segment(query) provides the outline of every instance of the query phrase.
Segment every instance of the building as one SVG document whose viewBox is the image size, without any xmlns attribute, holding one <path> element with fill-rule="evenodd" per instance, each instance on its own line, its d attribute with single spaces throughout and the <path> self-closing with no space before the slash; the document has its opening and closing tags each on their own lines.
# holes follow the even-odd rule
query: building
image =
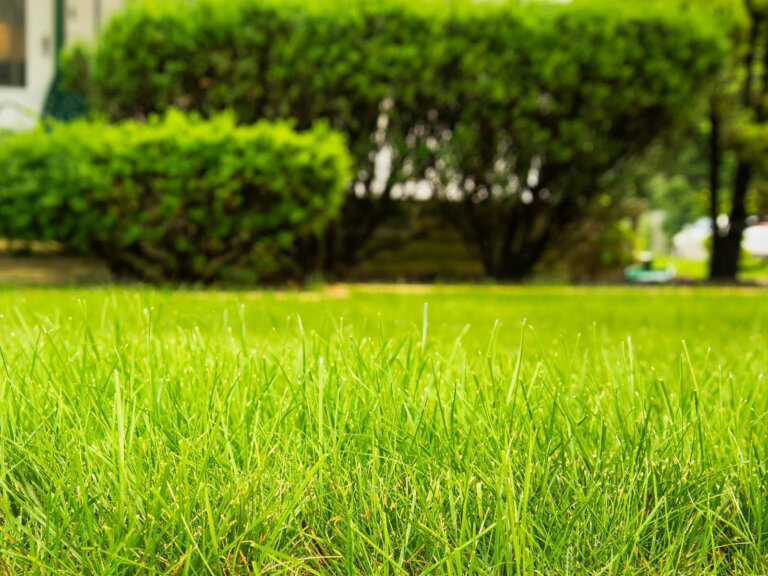
<svg viewBox="0 0 768 576">
<path fill-rule="evenodd" d="M 68 42 L 91 39 L 96 35 L 108 17 L 123 4 L 125 0 L 0 0 L 0 127 L 18 128 L 33 124 L 41 112 L 55 76 L 57 57 L 60 50 Z"/>
</svg>

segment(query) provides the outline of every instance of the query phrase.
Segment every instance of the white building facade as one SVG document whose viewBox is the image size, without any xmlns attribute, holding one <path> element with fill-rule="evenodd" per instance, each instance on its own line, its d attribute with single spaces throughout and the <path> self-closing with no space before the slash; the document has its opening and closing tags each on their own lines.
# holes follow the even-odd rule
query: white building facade
<svg viewBox="0 0 768 576">
<path fill-rule="evenodd" d="M 55 76 L 58 52 L 68 42 L 91 39 L 98 33 L 106 19 L 122 6 L 125 0 L 0 0 L 0 127 L 17 128 L 33 125 L 41 112 Z"/>
</svg>

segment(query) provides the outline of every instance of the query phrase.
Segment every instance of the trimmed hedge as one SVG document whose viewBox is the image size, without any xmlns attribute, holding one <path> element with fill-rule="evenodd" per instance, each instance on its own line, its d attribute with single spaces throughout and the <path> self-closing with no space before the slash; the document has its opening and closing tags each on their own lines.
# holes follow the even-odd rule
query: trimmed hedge
<svg viewBox="0 0 768 576">
<path fill-rule="evenodd" d="M 727 57 L 725 35 L 693 7 L 670 1 L 626 2 L 584 0 L 565 3 L 398 0 L 230 0 L 137 1 L 106 27 L 92 57 L 90 93 L 95 108 L 113 119 L 141 117 L 173 107 L 209 114 L 232 107 L 245 124 L 258 119 L 293 118 L 302 129 L 322 118 L 347 135 L 356 166 L 340 241 L 345 260 L 352 260 L 379 222 L 396 208 L 392 200 L 406 181 L 427 180 L 437 195 L 466 201 L 456 220 L 482 255 L 487 271 L 498 277 L 516 277 L 527 273 L 558 231 L 583 214 L 606 181 L 626 158 L 638 153 L 696 105 L 697 99 Z M 388 170 L 375 170 L 382 157 L 392 158 Z"/>
<path fill-rule="evenodd" d="M 300 275 L 296 244 L 304 236 L 320 233 L 338 213 L 349 177 L 349 160 L 343 137 L 321 125 L 299 134 L 288 124 L 237 126 L 231 116 L 218 116 L 208 121 L 174 112 L 145 124 L 131 121 L 115 125 L 80 121 L 18 134 L 0 144 L 0 236 L 16 240 L 59 241 L 74 251 L 101 256 L 117 274 L 147 280 L 196 281 L 286 279 Z"/>
</svg>

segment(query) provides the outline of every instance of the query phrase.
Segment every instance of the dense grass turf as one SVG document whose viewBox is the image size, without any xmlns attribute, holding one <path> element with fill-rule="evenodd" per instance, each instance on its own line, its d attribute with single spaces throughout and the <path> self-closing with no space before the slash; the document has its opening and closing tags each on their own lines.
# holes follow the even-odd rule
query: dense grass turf
<svg viewBox="0 0 768 576">
<path fill-rule="evenodd" d="M 112 289 L 82 290 L 4 290 L 0 301 L 0 573 L 177 574 L 423 574 L 754 574 L 768 571 L 768 319 L 767 292 L 735 290 L 457 288 L 410 290 L 337 288 L 307 293 L 215 293 Z"/>
</svg>

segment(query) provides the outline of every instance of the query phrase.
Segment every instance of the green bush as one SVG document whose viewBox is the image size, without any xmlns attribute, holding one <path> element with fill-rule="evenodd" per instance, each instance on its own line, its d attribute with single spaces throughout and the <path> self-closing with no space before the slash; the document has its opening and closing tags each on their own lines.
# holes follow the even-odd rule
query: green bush
<svg viewBox="0 0 768 576">
<path fill-rule="evenodd" d="M 349 176 L 349 161 L 343 138 L 322 125 L 303 133 L 295 133 L 290 125 L 261 123 L 251 126 L 236 126 L 231 116 L 218 116 L 207 122 L 175 112 L 144 124 L 131 121 L 115 125 L 80 121 L 19 134 L 0 144 L 0 236 L 18 240 L 60 241 L 74 251 L 101 256 L 117 274 L 151 280 L 194 281 L 277 279 L 296 276 L 299 272 L 296 254 L 297 242 L 304 236 L 320 233 L 338 213 Z"/>
<path fill-rule="evenodd" d="M 624 268 L 634 262 L 637 235 L 632 222 L 639 217 L 644 208 L 644 203 L 631 200 L 615 201 L 605 194 L 595 200 L 585 216 L 578 221 L 571 223 L 552 244 L 542 258 L 537 267 L 537 275 L 548 280 L 565 280 L 573 282 L 581 282 L 622 281 L 624 277 Z"/>
<path fill-rule="evenodd" d="M 696 105 L 697 96 L 723 63 L 727 52 L 724 35 L 692 6 L 660 1 L 637 4 L 590 0 L 556 3 L 325 0 L 317 3 L 288 0 L 167 0 L 163 2 L 136 2 L 106 27 L 92 57 L 89 89 L 95 108 L 113 119 L 140 117 L 174 107 L 210 115 L 221 109 L 234 108 L 241 120 L 292 118 L 304 129 L 321 117 L 346 134 L 356 164 L 340 240 L 344 260 L 351 260 L 392 208 L 406 181 L 428 181 L 437 197 L 464 201 L 457 222 L 479 250 L 488 272 L 498 277 L 518 277 L 529 271 L 560 229 L 581 216 L 625 159 L 639 152 Z M 391 159 L 386 169 L 375 169 L 383 157 Z"/>
<path fill-rule="evenodd" d="M 57 73 L 49 90 L 44 105 L 43 116 L 61 121 L 69 121 L 86 116 L 89 110 L 87 95 L 91 84 L 89 76 L 90 72 L 90 54 L 88 46 L 82 43 L 69 44 L 67 50 L 62 53 L 60 69 L 63 73 Z"/>
</svg>

